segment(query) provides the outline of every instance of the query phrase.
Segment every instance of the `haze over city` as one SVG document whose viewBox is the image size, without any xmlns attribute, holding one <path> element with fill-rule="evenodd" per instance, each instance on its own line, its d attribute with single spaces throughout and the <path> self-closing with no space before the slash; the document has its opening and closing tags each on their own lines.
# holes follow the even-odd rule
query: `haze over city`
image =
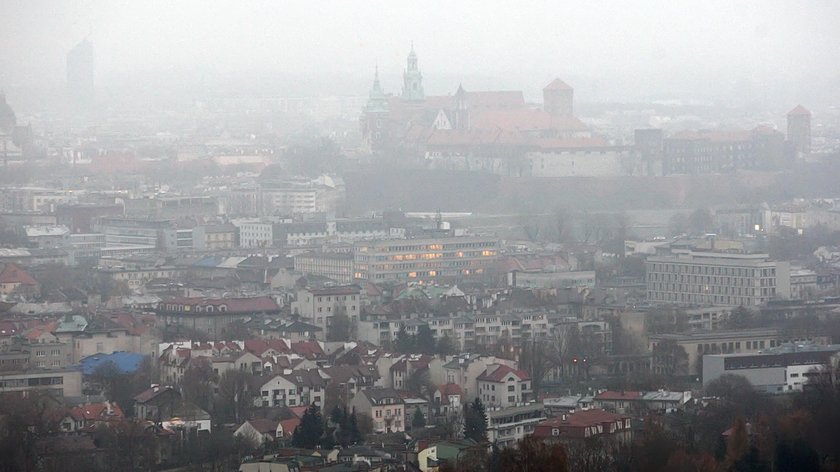
<svg viewBox="0 0 840 472">
<path fill-rule="evenodd" d="M 645 472 L 836 471 L 840 462 L 840 290 L 840 6 L 833 1 L 513 2 L 213 1 L 11 1 L 0 6 L 0 471 L 425 472 Z"/>
<path fill-rule="evenodd" d="M 282 2 L 149 2 L 101 1 L 12 1 L 5 4 L 0 35 L 0 75 L 6 87 L 60 87 L 65 53 L 85 36 L 96 44 L 96 71 L 101 87 L 116 87 L 150 81 L 170 86 L 209 85 L 257 85 L 261 93 L 270 93 L 275 82 L 293 94 L 331 93 L 350 94 L 363 92 L 375 64 L 381 65 L 385 85 L 398 85 L 400 61 L 409 42 L 415 41 L 424 58 L 430 93 L 452 92 L 451 81 L 461 80 L 475 86 L 500 85 L 530 89 L 558 74 L 581 83 L 579 89 L 585 101 L 632 101 L 651 99 L 739 100 L 745 91 L 758 101 L 772 101 L 775 95 L 820 93 L 811 87 L 830 84 L 837 90 L 840 35 L 835 26 L 840 17 L 840 8 L 832 1 L 814 1 L 805 6 L 783 1 L 640 2 L 617 10 L 612 2 L 534 2 L 488 6 L 482 2 L 364 2 Z"/>
</svg>

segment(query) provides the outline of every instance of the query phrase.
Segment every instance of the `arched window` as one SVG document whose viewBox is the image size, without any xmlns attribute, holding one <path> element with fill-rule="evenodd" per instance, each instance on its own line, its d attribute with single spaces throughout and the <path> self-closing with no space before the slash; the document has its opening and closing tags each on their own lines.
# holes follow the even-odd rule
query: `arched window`
<svg viewBox="0 0 840 472">
<path fill-rule="evenodd" d="M 215 311 L 215 307 L 212 305 L 208 305 L 206 308 L 206 310 L 208 313 L 213 312 Z"/>
</svg>

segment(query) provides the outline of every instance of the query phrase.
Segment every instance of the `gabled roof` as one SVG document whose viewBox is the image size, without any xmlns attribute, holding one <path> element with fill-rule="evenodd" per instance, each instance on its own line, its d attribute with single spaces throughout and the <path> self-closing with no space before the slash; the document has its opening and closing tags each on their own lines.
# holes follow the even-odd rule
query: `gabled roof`
<svg viewBox="0 0 840 472">
<path fill-rule="evenodd" d="M 121 409 L 116 403 L 108 404 L 108 402 L 101 403 L 96 403 L 77 406 L 70 409 L 69 414 L 74 420 L 81 421 L 112 418 L 123 418 L 124 415 Z"/>
<path fill-rule="evenodd" d="M 391 388 L 370 388 L 362 391 L 362 393 L 370 400 L 373 405 L 378 406 L 383 404 L 384 400 L 391 399 L 395 401 L 395 403 L 403 403 L 403 400 L 397 391 Z"/>
<path fill-rule="evenodd" d="M 573 90 L 571 86 L 570 86 L 559 78 L 555 78 L 555 79 L 545 86 L 543 90 Z"/>
<path fill-rule="evenodd" d="M 180 395 L 173 387 L 169 386 L 150 388 L 141 393 L 134 397 L 134 400 L 138 403 L 146 403 L 168 392 L 173 393 L 179 397 Z"/>
<path fill-rule="evenodd" d="M 800 104 L 786 114 L 789 116 L 798 115 L 809 115 L 812 113 Z"/>
<path fill-rule="evenodd" d="M 449 396 L 458 396 L 462 398 L 464 397 L 463 391 L 459 385 L 454 383 L 449 383 L 445 384 L 439 385 L 438 384 L 437 389 L 441 396 L 441 404 L 449 404 Z"/>
<path fill-rule="evenodd" d="M 514 369 L 504 364 L 500 364 L 488 374 L 489 367 L 479 376 L 477 380 L 495 382 L 502 382 L 505 377 L 509 374 L 513 374 L 521 380 L 527 380 L 531 378 L 525 371 Z"/>
<path fill-rule="evenodd" d="M 280 422 L 275 420 L 267 419 L 264 418 L 260 419 L 254 419 L 246 421 L 257 431 L 262 434 L 269 434 L 273 436 L 276 432 L 278 426 Z"/>
<path fill-rule="evenodd" d="M 33 278 L 24 270 L 14 264 L 9 263 L 2 265 L 2 269 L 0 269 L 0 283 L 7 283 L 9 284 L 16 283 L 24 285 L 38 285 L 38 282 Z"/>
</svg>

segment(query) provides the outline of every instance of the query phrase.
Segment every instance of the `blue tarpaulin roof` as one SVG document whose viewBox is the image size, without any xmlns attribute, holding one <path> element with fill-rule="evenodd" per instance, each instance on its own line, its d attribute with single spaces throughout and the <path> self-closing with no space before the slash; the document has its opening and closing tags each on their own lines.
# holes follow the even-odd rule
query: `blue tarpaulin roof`
<svg viewBox="0 0 840 472">
<path fill-rule="evenodd" d="M 84 375 L 92 375 L 99 366 L 108 362 L 112 362 L 120 372 L 130 374 L 138 370 L 143 360 L 144 356 L 139 353 L 118 351 L 111 354 L 97 354 L 86 357 L 80 361 Z"/>
</svg>

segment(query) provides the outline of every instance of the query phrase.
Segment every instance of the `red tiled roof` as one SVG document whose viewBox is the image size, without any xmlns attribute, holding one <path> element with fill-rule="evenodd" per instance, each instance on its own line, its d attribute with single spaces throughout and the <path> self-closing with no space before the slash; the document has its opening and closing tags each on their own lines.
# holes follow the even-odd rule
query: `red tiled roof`
<svg viewBox="0 0 840 472">
<path fill-rule="evenodd" d="M 786 114 L 789 116 L 796 115 L 811 115 L 810 111 L 800 104 Z"/>
<path fill-rule="evenodd" d="M 7 263 L 0 272 L 0 283 L 18 283 L 24 285 L 38 285 L 38 282 L 33 278 L 24 270 L 14 264 Z"/>
<path fill-rule="evenodd" d="M 290 437 L 294 431 L 301 422 L 300 418 L 294 417 L 296 418 L 292 418 L 279 421 L 282 428 L 283 436 Z"/>
<path fill-rule="evenodd" d="M 262 434 L 269 434 L 273 436 L 276 434 L 277 427 L 279 422 L 274 420 L 268 419 L 253 419 L 248 421 L 253 428 L 257 431 Z"/>
<path fill-rule="evenodd" d="M 555 78 L 552 82 L 545 86 L 543 90 L 573 90 L 571 86 L 570 86 L 559 78 Z"/>
<path fill-rule="evenodd" d="M 280 352 L 290 352 L 290 346 L 282 339 L 271 339 L 267 340 L 263 339 L 252 339 L 244 341 L 245 350 L 261 357 L 264 352 L 270 349 Z"/>
<path fill-rule="evenodd" d="M 321 357 L 325 354 L 323 350 L 320 345 L 315 341 L 302 341 L 291 344 L 291 350 L 296 353 L 304 357 L 311 358 Z"/>
<path fill-rule="evenodd" d="M 308 406 L 303 405 L 305 406 L 302 406 L 288 407 L 289 411 L 298 418 L 302 418 L 308 408 Z"/>
<path fill-rule="evenodd" d="M 521 380 L 526 380 L 530 379 L 530 375 L 521 370 L 514 369 L 503 364 L 499 364 L 497 368 L 488 374 L 486 369 L 478 378 L 478 380 L 496 382 L 501 382 L 508 374 L 512 373 Z"/>
<path fill-rule="evenodd" d="M 93 404 L 88 404 L 74 407 L 69 411 L 70 416 L 79 421 L 109 418 L 123 418 L 124 415 L 120 407 L 116 403 L 110 404 L 111 412 L 112 413 L 108 414 L 108 405 L 104 403 L 97 403 Z"/>
<path fill-rule="evenodd" d="M 444 397 L 448 397 L 453 395 L 457 395 L 463 397 L 465 392 L 462 390 L 460 385 L 453 383 L 446 384 L 438 385 L 438 392 Z"/>
<path fill-rule="evenodd" d="M 591 409 L 589 410 L 582 410 L 548 419 L 536 425 L 534 431 L 534 437 L 549 437 L 554 436 L 551 430 L 557 428 L 561 430 L 562 436 L 573 437 L 585 437 L 585 428 L 619 422 L 623 422 L 630 418 L 629 416 L 612 413 L 599 409 Z M 608 434 L 611 432 L 606 425 L 603 429 L 603 433 Z"/>
</svg>

